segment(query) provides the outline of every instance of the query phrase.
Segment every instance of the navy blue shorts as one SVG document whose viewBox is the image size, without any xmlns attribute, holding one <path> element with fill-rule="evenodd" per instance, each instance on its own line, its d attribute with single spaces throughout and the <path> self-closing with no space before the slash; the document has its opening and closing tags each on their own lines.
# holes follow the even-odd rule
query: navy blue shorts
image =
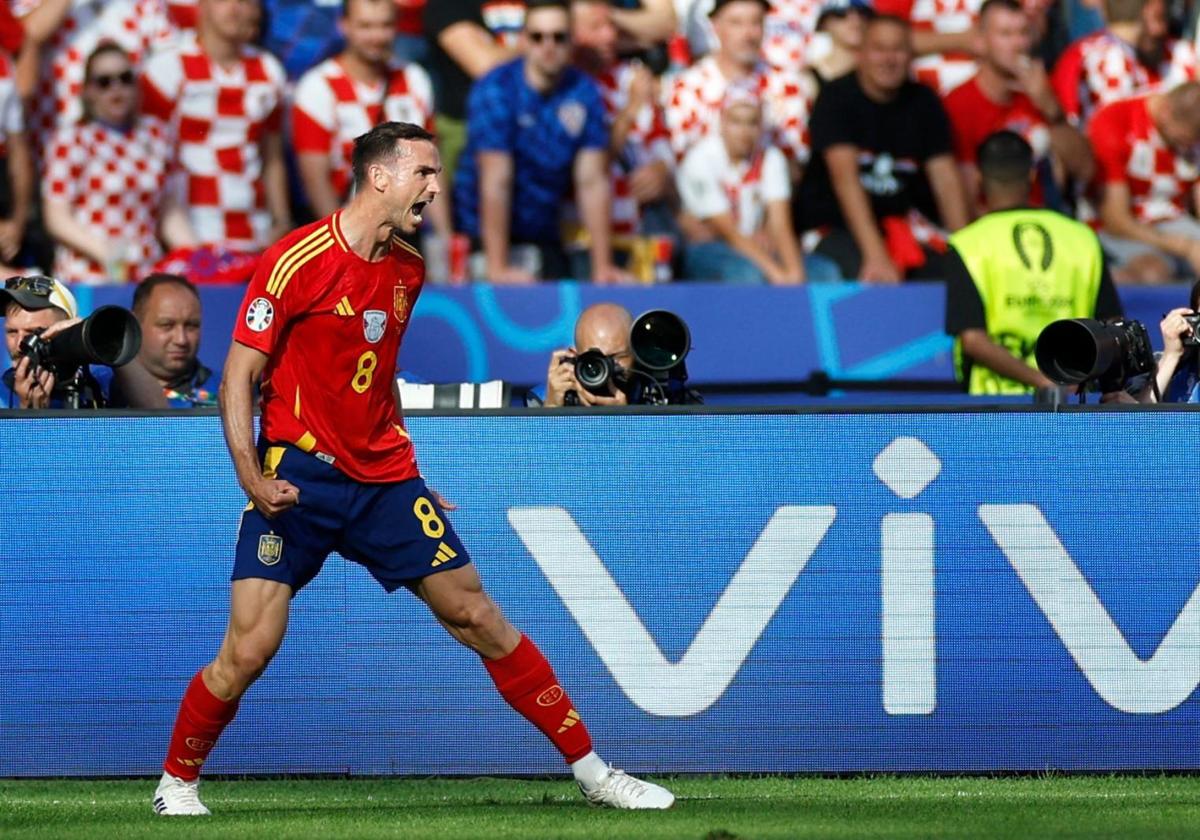
<svg viewBox="0 0 1200 840">
<path fill-rule="evenodd" d="M 469 555 L 420 477 L 397 483 L 369 484 L 358 482 L 323 461 L 292 446 L 260 445 L 265 475 L 289 481 L 299 489 L 299 503 L 270 520 L 251 506 L 242 515 L 232 579 L 260 578 L 287 583 L 295 593 L 312 580 L 320 570 L 327 556 L 334 551 L 366 568 L 388 593 L 437 572 L 458 568 L 470 562 Z"/>
</svg>

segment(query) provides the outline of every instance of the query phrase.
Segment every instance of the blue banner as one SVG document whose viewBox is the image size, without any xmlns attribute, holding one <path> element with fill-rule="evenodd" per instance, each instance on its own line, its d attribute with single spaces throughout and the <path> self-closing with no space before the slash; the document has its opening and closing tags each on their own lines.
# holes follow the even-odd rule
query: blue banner
<svg viewBox="0 0 1200 840">
<path fill-rule="evenodd" d="M 637 771 L 965 771 L 1200 767 L 1200 575 L 1196 564 L 1194 463 L 1180 443 L 1196 439 L 1200 414 L 1184 410 L 1143 412 L 532 416 L 415 417 L 409 422 L 427 481 L 460 506 L 452 518 L 494 598 L 549 656 L 606 759 Z M 232 548 L 243 502 L 213 417 L 0 419 L 0 481 L 6 489 L 0 592 L 1 776 L 148 774 L 157 773 L 181 693 L 192 675 L 214 654 L 224 629 Z M 287 641 L 205 767 L 214 773 L 511 774 L 561 771 L 561 760 L 536 732 L 501 702 L 474 654 L 454 644 L 410 594 L 385 595 L 362 569 L 333 556 L 318 579 L 295 598 Z"/>
<path fill-rule="evenodd" d="M 753 383 L 798 381 L 821 369 L 834 378 L 859 379 L 921 378 L 953 380 L 951 341 L 944 333 L 944 287 L 938 283 L 876 288 L 854 283 L 775 289 L 693 283 L 621 289 L 563 282 L 528 288 L 500 288 L 488 285 L 426 288 L 417 304 L 400 359 L 401 368 L 426 382 L 506 381 L 526 385 L 544 382 L 550 352 L 573 344 L 573 324 L 584 307 L 600 301 L 616 300 L 636 315 L 653 308 L 665 308 L 680 314 L 690 326 L 694 348 L 687 362 L 693 383 Z M 201 359 L 214 370 L 222 368 L 243 292 L 241 288 L 204 287 Z M 1122 288 L 1121 294 L 1128 314 L 1146 323 L 1157 347 L 1162 343 L 1157 326 L 1165 311 L 1187 304 L 1187 287 Z M 76 288 L 83 312 L 106 303 L 129 305 L 133 293 L 130 288 Z"/>
</svg>

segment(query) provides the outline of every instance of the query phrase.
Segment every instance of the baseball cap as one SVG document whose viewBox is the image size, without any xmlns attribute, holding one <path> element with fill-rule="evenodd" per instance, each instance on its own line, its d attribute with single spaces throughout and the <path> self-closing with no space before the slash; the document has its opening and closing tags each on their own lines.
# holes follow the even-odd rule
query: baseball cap
<svg viewBox="0 0 1200 840">
<path fill-rule="evenodd" d="M 741 2 L 744 0 L 715 0 L 711 9 L 708 15 L 710 18 L 716 15 L 722 8 L 735 2 Z M 763 7 L 765 11 L 770 11 L 772 5 L 770 0 L 753 0 L 758 3 Z"/>
<path fill-rule="evenodd" d="M 828 0 L 821 7 L 815 26 L 819 26 L 821 21 L 829 15 L 842 16 L 852 11 L 856 11 L 868 16 L 873 15 L 874 11 L 871 0 Z"/>
<path fill-rule="evenodd" d="M 64 311 L 70 319 L 79 316 L 76 300 L 68 288 L 58 280 L 46 276 L 36 275 L 34 276 L 16 276 L 6 279 L 0 293 L 0 307 L 6 307 L 10 300 L 28 310 L 38 310 L 55 307 Z"/>
</svg>

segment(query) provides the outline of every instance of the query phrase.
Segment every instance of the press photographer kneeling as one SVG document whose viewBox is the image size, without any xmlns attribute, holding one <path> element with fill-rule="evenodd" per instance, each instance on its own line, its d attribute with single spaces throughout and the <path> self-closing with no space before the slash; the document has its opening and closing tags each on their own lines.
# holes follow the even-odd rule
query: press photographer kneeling
<svg viewBox="0 0 1200 840">
<path fill-rule="evenodd" d="M 102 307 L 86 319 L 79 319 L 74 295 L 60 282 L 49 277 L 9 277 L 0 293 L 0 302 L 5 320 L 5 343 L 14 365 L 0 377 L 0 408 L 101 408 L 105 407 L 168 408 L 161 387 L 135 357 L 141 344 L 140 327 L 130 311 L 115 307 Z"/>
<path fill-rule="evenodd" d="M 600 303 L 585 309 L 575 324 L 574 347 L 556 351 L 551 355 L 544 396 L 532 391 L 527 399 L 528 405 L 545 407 L 697 404 L 703 402 L 700 396 L 686 386 L 687 375 L 685 358 L 690 349 L 690 335 L 686 325 L 678 316 L 664 310 L 650 310 L 634 320 L 628 311 L 616 304 Z"/>
</svg>

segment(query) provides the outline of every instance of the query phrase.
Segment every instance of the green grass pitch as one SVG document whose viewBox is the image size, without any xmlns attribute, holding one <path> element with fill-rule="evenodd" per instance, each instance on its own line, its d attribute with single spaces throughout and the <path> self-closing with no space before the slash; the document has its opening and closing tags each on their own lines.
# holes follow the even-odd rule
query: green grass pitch
<svg viewBox="0 0 1200 840">
<path fill-rule="evenodd" d="M 154 781 L 0 781 L 0 838 L 204 838 L 274 840 L 289 838 L 400 838 L 484 840 L 511 838 L 585 838 L 729 840 L 736 838 L 1119 838 L 1200 838 L 1200 776 L 1062 776 L 1003 778 L 941 778 L 885 776 L 852 778 L 756 778 L 684 777 L 664 780 L 680 798 L 669 812 L 618 812 L 589 808 L 569 782 L 507 779 L 365 780 L 214 780 L 203 783 L 201 794 L 215 815 L 208 818 L 161 818 L 150 811 Z"/>
</svg>

